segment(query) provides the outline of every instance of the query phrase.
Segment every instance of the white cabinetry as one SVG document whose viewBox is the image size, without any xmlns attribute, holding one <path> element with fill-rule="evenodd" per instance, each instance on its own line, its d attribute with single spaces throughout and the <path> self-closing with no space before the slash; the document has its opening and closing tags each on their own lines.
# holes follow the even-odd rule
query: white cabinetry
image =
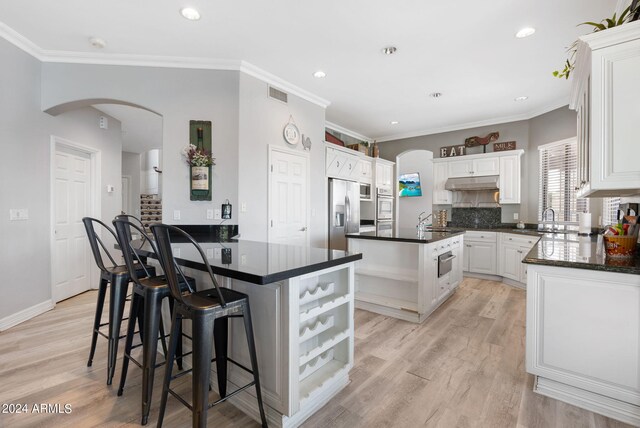
<svg viewBox="0 0 640 428">
<path fill-rule="evenodd" d="M 383 189 L 393 194 L 393 182 L 394 184 L 393 173 L 394 163 L 381 159 L 377 158 L 374 159 L 375 169 L 375 176 L 376 188 Z"/>
<path fill-rule="evenodd" d="M 535 390 L 539 393 L 621 420 L 635 426 L 640 426 L 640 324 L 640 275 L 536 265 L 529 265 L 527 288 L 526 357 L 526 372 L 536 375 Z"/>
<path fill-rule="evenodd" d="M 521 204 L 521 160 L 524 150 L 509 151 L 465 156 L 453 158 L 441 158 L 433 160 L 434 176 L 433 204 L 452 204 L 452 193 L 444 188 L 448 178 L 471 177 L 499 175 L 500 204 Z"/>
<path fill-rule="evenodd" d="M 360 159 L 358 164 L 359 166 L 359 174 L 358 174 L 360 182 L 365 183 L 371 184 L 373 178 L 372 165 L 372 161 L 367 159 Z"/>
<path fill-rule="evenodd" d="M 449 177 L 464 177 L 479 176 L 498 175 L 500 172 L 499 161 L 497 157 L 486 157 L 464 160 L 449 161 Z"/>
<path fill-rule="evenodd" d="M 614 28 L 580 37 L 576 58 L 570 107 L 578 112 L 578 143 L 579 151 L 578 174 L 578 196 L 589 196 L 593 197 L 634 195 L 640 193 L 640 171 L 637 161 L 640 157 L 637 128 L 640 121 L 640 111 L 637 107 L 640 96 L 640 87 L 637 83 L 640 72 L 640 20 Z"/>
<path fill-rule="evenodd" d="M 452 192 L 445 189 L 445 184 L 448 178 L 448 169 L 449 167 L 447 163 L 440 162 L 436 163 L 434 161 L 433 168 L 434 177 L 433 188 L 433 204 L 447 204 L 447 205 L 452 203 Z"/>
<path fill-rule="evenodd" d="M 463 240 L 463 234 L 454 237 L 426 244 L 420 243 L 353 238 L 348 239 L 349 251 L 360 252 L 366 255 L 356 266 L 356 307 L 389 316 L 413 322 L 422 322 L 442 303 L 454 292 L 462 279 L 462 265 L 461 261 Z M 454 255 L 451 272 L 438 277 L 438 256 L 450 252 Z"/>
<path fill-rule="evenodd" d="M 504 156 L 499 158 L 500 177 L 499 182 L 499 202 L 502 204 L 519 204 L 521 201 L 521 168 L 520 155 L 513 155 L 511 156 Z"/>
<path fill-rule="evenodd" d="M 468 231 L 465 235 L 464 253 L 463 260 L 463 270 L 467 272 L 494 275 L 497 273 L 496 250 L 497 246 L 497 232 L 484 232 Z"/>
<path fill-rule="evenodd" d="M 538 237 L 518 235 L 515 234 L 501 233 L 500 244 L 498 250 L 498 275 L 526 285 L 527 265 L 522 263 L 522 260 L 528 253 L 538 240 Z"/>
</svg>

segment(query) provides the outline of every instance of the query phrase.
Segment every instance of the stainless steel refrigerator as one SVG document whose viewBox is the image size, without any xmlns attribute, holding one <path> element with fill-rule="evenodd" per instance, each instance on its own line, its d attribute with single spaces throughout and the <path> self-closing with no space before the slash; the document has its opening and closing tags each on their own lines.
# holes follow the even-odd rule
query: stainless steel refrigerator
<svg viewBox="0 0 640 428">
<path fill-rule="evenodd" d="M 358 233 L 360 225 L 360 201 L 359 184 L 355 182 L 331 178 L 329 181 L 329 249 L 346 250 L 347 246 L 346 233 Z"/>
</svg>

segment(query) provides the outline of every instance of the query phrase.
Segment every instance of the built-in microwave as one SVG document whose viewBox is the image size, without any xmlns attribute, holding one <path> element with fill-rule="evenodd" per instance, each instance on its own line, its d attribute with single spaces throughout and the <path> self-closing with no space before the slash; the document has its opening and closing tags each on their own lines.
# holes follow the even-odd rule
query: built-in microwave
<svg viewBox="0 0 640 428">
<path fill-rule="evenodd" d="M 360 200 L 363 201 L 371 201 L 372 199 L 371 188 L 371 184 L 365 183 L 360 183 Z"/>
</svg>

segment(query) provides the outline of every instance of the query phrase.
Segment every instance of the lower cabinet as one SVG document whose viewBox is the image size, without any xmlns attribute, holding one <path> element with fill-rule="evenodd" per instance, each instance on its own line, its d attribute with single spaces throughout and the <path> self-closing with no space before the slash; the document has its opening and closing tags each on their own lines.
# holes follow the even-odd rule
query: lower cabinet
<svg viewBox="0 0 640 428">
<path fill-rule="evenodd" d="M 539 240 L 535 237 L 501 233 L 500 245 L 498 249 L 498 275 L 523 284 L 527 283 L 527 265 L 521 262 L 535 244 Z"/>
<path fill-rule="evenodd" d="M 494 275 L 497 273 L 497 262 L 496 258 L 497 240 L 497 232 L 484 232 L 468 231 L 465 235 L 465 239 L 463 261 L 463 270 L 467 272 Z"/>
<path fill-rule="evenodd" d="M 634 426 L 640 426 L 640 275 L 536 265 L 529 265 L 526 301 L 526 371 L 536 376 L 533 388 L 539 393 L 628 423 Z"/>
</svg>

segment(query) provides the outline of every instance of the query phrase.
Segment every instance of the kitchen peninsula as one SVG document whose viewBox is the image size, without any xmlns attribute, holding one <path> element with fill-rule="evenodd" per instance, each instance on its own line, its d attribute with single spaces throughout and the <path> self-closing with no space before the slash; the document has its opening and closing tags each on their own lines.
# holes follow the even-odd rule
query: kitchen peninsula
<svg viewBox="0 0 640 428">
<path fill-rule="evenodd" d="M 526 343 L 526 370 L 536 376 L 534 391 L 640 427 L 640 298 L 640 258 L 620 259 L 607 258 L 597 249 L 596 238 L 545 234 L 524 259 L 524 263 L 528 264 Z"/>
<path fill-rule="evenodd" d="M 247 241 L 220 242 L 214 237 L 199 236 L 198 240 L 204 251 L 214 274 L 220 277 L 221 285 L 247 294 L 250 300 L 262 387 L 262 391 L 269 427 L 297 427 L 319 409 L 349 383 L 349 371 L 353 365 L 354 341 L 354 293 L 354 263 L 362 258 L 362 254 L 310 247 Z M 211 282 L 205 273 L 205 266 L 193 245 L 177 241 L 172 244 L 177 262 L 185 267 L 185 273 L 195 278 L 199 288 L 209 287 Z M 232 324 L 229 339 L 229 357 L 248 367 L 249 357 L 243 328 Z M 233 404 L 256 420 L 260 420 L 252 388 L 229 399 Z M 250 381 L 248 373 L 231 365 L 228 372 L 229 388 L 245 385 Z M 145 246 L 138 252 L 149 257 L 156 256 Z M 211 380 L 215 391 L 217 377 L 212 374 Z"/>
<path fill-rule="evenodd" d="M 349 251 L 365 254 L 364 258 L 356 264 L 355 277 L 355 304 L 357 308 L 417 323 L 421 323 L 441 304 L 452 294 L 462 280 L 463 231 L 449 232 L 425 232 L 418 235 L 415 229 L 401 228 L 397 231 L 389 230 L 351 234 L 347 234 Z"/>
</svg>

